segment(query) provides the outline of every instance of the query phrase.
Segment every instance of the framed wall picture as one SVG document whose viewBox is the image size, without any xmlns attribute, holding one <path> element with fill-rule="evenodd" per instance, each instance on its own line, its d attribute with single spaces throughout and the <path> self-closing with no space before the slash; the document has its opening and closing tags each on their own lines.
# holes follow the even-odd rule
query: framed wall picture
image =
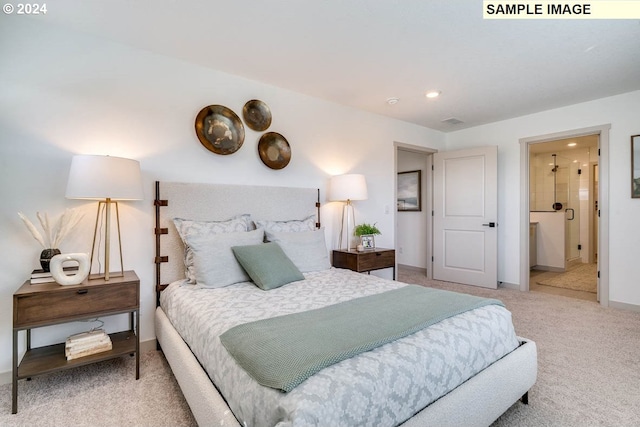
<svg viewBox="0 0 640 427">
<path fill-rule="evenodd" d="M 375 249 L 375 240 L 374 235 L 362 235 L 361 238 L 361 243 L 363 247 L 363 249 L 367 250 L 368 249 Z"/>
<path fill-rule="evenodd" d="M 640 198 L 640 135 L 632 135 L 631 138 L 631 198 Z"/>
<path fill-rule="evenodd" d="M 397 211 L 421 211 L 421 170 L 413 170 L 415 171 L 400 172 L 398 173 L 397 182 Z"/>
</svg>

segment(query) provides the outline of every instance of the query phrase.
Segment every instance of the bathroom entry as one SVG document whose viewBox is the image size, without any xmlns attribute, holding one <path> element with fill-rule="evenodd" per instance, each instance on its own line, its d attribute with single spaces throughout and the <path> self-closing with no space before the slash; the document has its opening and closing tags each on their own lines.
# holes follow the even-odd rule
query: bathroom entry
<svg viewBox="0 0 640 427">
<path fill-rule="evenodd" d="M 597 187 L 598 134 L 529 145 L 530 202 L 530 289 L 555 293 L 573 294 L 584 299 L 597 300 L 597 267 L 594 255 L 597 244 L 597 210 L 593 210 L 597 203 Z"/>
</svg>

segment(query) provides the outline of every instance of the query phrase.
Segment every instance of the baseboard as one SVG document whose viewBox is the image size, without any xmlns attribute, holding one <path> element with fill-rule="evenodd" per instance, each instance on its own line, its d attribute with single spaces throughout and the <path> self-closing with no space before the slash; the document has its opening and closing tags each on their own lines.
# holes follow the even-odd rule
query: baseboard
<svg viewBox="0 0 640 427">
<path fill-rule="evenodd" d="M 140 353 L 142 354 L 149 351 L 155 351 L 157 347 L 156 346 L 157 342 L 155 338 L 150 340 L 140 342 Z M 0 385 L 4 384 L 8 384 L 12 383 L 12 371 L 8 371 L 6 372 L 0 372 Z"/>
<path fill-rule="evenodd" d="M 499 282 L 498 285 L 499 288 L 504 288 L 516 290 L 520 290 L 520 286 L 517 284 L 510 283 L 506 282 Z"/>
<path fill-rule="evenodd" d="M 619 309 L 637 312 L 640 312 L 640 305 L 631 304 L 613 301 L 609 300 L 609 307 Z"/>
<path fill-rule="evenodd" d="M 157 348 L 157 341 L 155 338 L 145 341 L 141 341 L 140 344 L 140 353 L 142 354 L 149 351 L 155 351 Z"/>
<path fill-rule="evenodd" d="M 427 270 L 428 269 L 419 267 L 401 264 L 398 264 L 398 268 L 400 269 L 400 268 L 408 270 L 415 272 L 424 274 L 426 277 L 427 271 Z"/>
</svg>

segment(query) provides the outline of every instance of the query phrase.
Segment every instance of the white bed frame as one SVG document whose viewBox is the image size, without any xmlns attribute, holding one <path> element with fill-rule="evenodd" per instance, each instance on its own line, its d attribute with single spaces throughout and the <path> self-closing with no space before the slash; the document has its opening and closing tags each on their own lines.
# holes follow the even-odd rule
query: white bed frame
<svg viewBox="0 0 640 427">
<path fill-rule="evenodd" d="M 155 226 L 156 244 L 156 284 L 158 296 L 167 284 L 185 277 L 182 258 L 183 246 L 172 222 L 172 218 L 179 217 L 200 220 L 224 220 L 239 214 L 251 214 L 253 219 L 284 220 L 305 218 L 316 210 L 320 227 L 319 212 L 320 202 L 318 189 L 207 184 L 164 183 L 156 182 L 156 222 Z M 488 426 L 520 399 L 527 404 L 528 392 L 537 379 L 537 351 L 535 342 L 520 338 L 521 344 L 517 349 L 491 365 L 446 395 L 431 404 L 402 424 L 403 427 Z M 157 340 L 177 380 L 199 426 L 240 426 L 223 398 L 195 357 L 158 304 L 155 316 L 155 330 Z"/>
</svg>

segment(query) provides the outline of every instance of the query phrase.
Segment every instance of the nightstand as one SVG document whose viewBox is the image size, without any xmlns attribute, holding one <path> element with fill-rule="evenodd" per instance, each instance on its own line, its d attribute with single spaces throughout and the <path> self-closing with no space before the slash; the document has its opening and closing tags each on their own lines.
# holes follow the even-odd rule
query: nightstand
<svg viewBox="0 0 640 427">
<path fill-rule="evenodd" d="M 122 277 L 112 277 L 108 282 L 102 279 L 86 280 L 82 284 L 63 286 L 56 283 L 37 284 L 33 285 L 27 280 L 13 295 L 13 371 L 12 394 L 12 414 L 17 413 L 17 381 L 21 379 L 68 369 L 130 354 L 136 357 L 136 380 L 139 379 L 139 322 L 140 280 L 134 271 L 126 271 Z M 31 348 L 31 329 L 46 326 L 119 314 L 130 314 L 130 330 L 111 334 L 112 348 L 111 350 L 67 361 L 65 354 L 65 343 L 56 344 L 37 348 Z M 18 332 L 26 329 L 27 347 L 22 361 L 18 361 Z"/>
<path fill-rule="evenodd" d="M 357 251 L 337 250 L 333 250 L 333 266 L 337 268 L 343 268 L 352 270 L 358 272 L 369 272 L 373 270 L 388 268 L 393 268 L 393 279 L 395 280 L 395 249 L 377 248 L 375 249 L 369 249 L 358 252 Z"/>
</svg>

